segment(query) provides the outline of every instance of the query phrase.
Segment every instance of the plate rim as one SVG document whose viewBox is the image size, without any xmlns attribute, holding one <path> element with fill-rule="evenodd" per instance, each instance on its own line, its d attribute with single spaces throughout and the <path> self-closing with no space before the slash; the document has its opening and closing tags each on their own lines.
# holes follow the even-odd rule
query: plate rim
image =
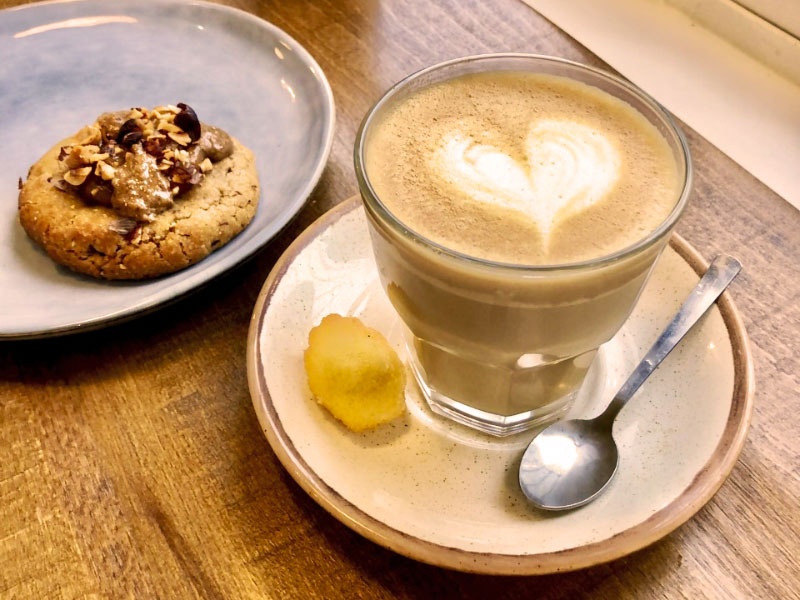
<svg viewBox="0 0 800 600">
<path fill-rule="evenodd" d="M 386 548 L 412 559 L 436 566 L 472 573 L 499 575 L 538 575 L 576 570 L 615 560 L 645 547 L 666 536 L 688 520 L 711 499 L 727 478 L 744 446 L 752 415 L 754 391 L 754 370 L 750 347 L 741 316 L 727 290 L 717 302 L 731 344 L 734 367 L 734 383 L 729 414 L 720 440 L 706 463 L 679 496 L 645 520 L 604 540 L 564 550 L 533 554 L 507 554 L 468 551 L 423 540 L 381 522 L 344 498 L 316 474 L 302 457 L 284 429 L 272 403 L 264 373 L 260 366 L 262 357 L 259 339 L 271 298 L 283 277 L 299 254 L 315 239 L 344 216 L 361 206 L 360 197 L 353 196 L 326 212 L 300 234 L 279 258 L 262 287 L 252 313 L 247 342 L 247 374 L 252 402 L 263 432 L 277 457 L 292 477 L 320 506 L 353 531 Z M 709 265 L 698 251 L 674 231 L 669 244 L 699 277 Z"/>
<path fill-rule="evenodd" d="M 110 314 L 87 318 L 60 326 L 16 332 L 0 332 L 0 342 L 50 338 L 96 330 L 132 320 L 178 302 L 188 295 L 201 289 L 223 274 L 233 270 L 252 257 L 283 232 L 304 208 L 312 192 L 319 182 L 328 163 L 335 135 L 336 115 L 335 101 L 330 83 L 324 71 L 310 52 L 291 35 L 273 23 L 246 11 L 230 6 L 204 0 L 150 0 L 151 4 L 172 5 L 190 5 L 221 13 L 227 13 L 266 29 L 290 42 L 303 63 L 313 68 L 324 100 L 327 125 L 324 135 L 320 158 L 306 184 L 297 196 L 296 206 L 292 206 L 286 216 L 272 222 L 280 224 L 272 235 L 261 239 L 255 236 L 252 247 L 245 247 L 240 255 L 236 256 L 231 264 L 219 263 L 200 269 L 189 278 L 172 287 L 156 292 L 154 297 L 139 302 L 135 302 Z M 0 9 L 0 19 L 4 13 L 34 11 L 43 6 L 66 4 L 87 4 L 98 0 L 48 0 Z M 175 273 L 163 275 L 165 280 Z"/>
</svg>

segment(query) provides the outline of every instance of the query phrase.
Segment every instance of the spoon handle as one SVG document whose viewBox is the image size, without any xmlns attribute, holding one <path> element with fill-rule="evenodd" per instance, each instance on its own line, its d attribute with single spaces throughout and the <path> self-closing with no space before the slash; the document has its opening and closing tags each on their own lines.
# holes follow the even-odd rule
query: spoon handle
<svg viewBox="0 0 800 600">
<path fill-rule="evenodd" d="M 612 422 L 617 414 L 655 369 L 703 315 L 741 270 L 741 263 L 736 259 L 726 255 L 717 255 L 711 263 L 708 269 L 674 317 L 636 368 L 622 386 L 602 416 Z"/>
</svg>

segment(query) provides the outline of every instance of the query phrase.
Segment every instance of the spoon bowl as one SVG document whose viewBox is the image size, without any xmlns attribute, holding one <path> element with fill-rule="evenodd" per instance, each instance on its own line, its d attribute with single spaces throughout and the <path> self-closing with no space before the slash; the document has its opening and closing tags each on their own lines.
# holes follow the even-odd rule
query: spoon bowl
<svg viewBox="0 0 800 600">
<path fill-rule="evenodd" d="M 712 262 L 707 271 L 674 317 L 601 415 L 591 420 L 574 419 L 558 422 L 544 429 L 536 435 L 524 453 L 520 464 L 519 482 L 524 495 L 538 507 L 548 510 L 566 510 L 584 505 L 598 497 L 607 487 L 618 469 L 619 453 L 612 434 L 613 423 L 620 411 L 654 370 L 715 301 L 741 269 L 741 264 L 731 256 L 719 255 Z"/>
<path fill-rule="evenodd" d="M 589 502 L 598 496 L 613 478 L 618 466 L 619 454 L 613 438 L 598 420 L 576 420 L 562 421 L 549 427 L 536 436 L 523 455 L 519 476 L 521 488 L 527 497 L 540 507 L 551 510 L 564 510 L 578 507 Z"/>
</svg>

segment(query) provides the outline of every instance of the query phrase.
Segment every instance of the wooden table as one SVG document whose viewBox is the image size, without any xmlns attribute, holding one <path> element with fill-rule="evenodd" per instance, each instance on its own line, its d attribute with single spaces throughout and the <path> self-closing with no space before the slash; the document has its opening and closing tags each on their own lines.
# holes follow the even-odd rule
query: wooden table
<svg viewBox="0 0 800 600">
<path fill-rule="evenodd" d="M 756 363 L 757 397 L 750 438 L 728 482 L 698 515 L 665 539 L 629 557 L 580 572 L 533 578 L 502 578 L 461 574 L 415 563 L 362 539 L 319 508 L 284 472 L 261 433 L 250 402 L 245 371 L 245 347 L 250 314 L 260 287 L 280 253 L 315 218 L 356 191 L 351 155 L 356 128 L 367 108 L 390 84 L 418 68 L 455 56 L 492 51 L 519 51 L 551 54 L 603 66 L 591 53 L 518 0 L 382 0 L 267 2 L 245 0 L 229 2 L 283 27 L 316 57 L 330 80 L 337 103 L 337 134 L 324 176 L 296 221 L 252 260 L 180 303 L 130 323 L 61 339 L 0 343 L 0 598 L 417 598 L 421 597 L 500 598 L 800 598 L 800 445 L 797 422 L 800 406 L 800 213 L 687 127 L 696 167 L 695 195 L 677 230 L 708 257 L 720 249 L 738 254 L 746 268 L 731 289 L 746 322 Z M 21 3 L 16 0 L 0 0 L 0 9 Z"/>
</svg>

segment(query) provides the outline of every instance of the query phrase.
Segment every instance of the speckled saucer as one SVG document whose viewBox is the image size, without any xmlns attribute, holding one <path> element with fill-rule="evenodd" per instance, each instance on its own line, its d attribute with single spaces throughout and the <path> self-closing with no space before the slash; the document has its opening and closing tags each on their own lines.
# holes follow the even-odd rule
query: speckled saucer
<svg viewBox="0 0 800 600">
<path fill-rule="evenodd" d="M 255 410 L 272 448 L 290 474 L 322 507 L 355 531 L 392 550 L 427 563 L 465 571 L 500 574 L 539 574 L 577 569 L 621 557 L 658 540 L 690 518 L 716 492 L 732 468 L 743 445 L 750 420 L 753 391 L 752 361 L 741 320 L 727 292 L 670 356 L 620 415 L 614 432 L 622 453 L 619 472 L 606 493 L 585 507 L 566 513 L 544 513 L 528 504 L 517 486 L 519 459 L 533 432 L 497 440 L 432 415 L 410 376 L 406 394 L 408 410 L 404 418 L 370 432 L 352 434 L 315 403 L 308 389 L 302 359 L 309 330 L 330 312 L 354 315 L 385 334 L 405 359 L 397 317 L 379 285 L 363 211 L 355 198 L 326 214 L 300 236 L 279 261 L 263 287 L 252 318 L 248 348 L 248 377 Z M 615 338 L 603 347 L 588 376 L 587 387 L 602 390 L 600 401 L 591 403 L 585 394 L 579 396 L 571 415 L 589 417 L 601 410 L 695 284 L 706 262 L 677 235 L 661 258 L 631 318 Z"/>
</svg>

